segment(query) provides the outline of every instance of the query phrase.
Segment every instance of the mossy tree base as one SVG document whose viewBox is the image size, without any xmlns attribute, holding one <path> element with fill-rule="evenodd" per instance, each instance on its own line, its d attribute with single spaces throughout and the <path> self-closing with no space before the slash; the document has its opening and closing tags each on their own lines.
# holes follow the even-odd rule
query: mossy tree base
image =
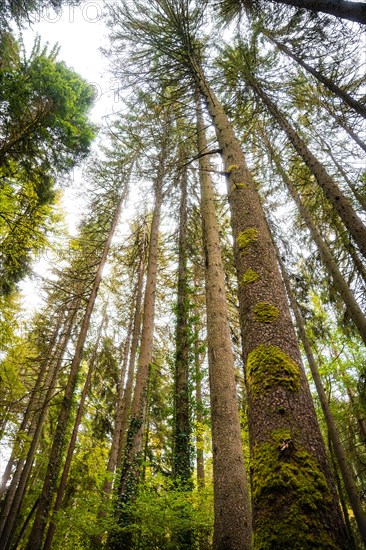
<svg viewBox="0 0 366 550">
<path fill-rule="evenodd" d="M 331 530 L 322 520 L 327 507 L 331 505 L 332 499 L 326 479 L 317 462 L 306 450 L 296 443 L 289 430 L 278 430 L 272 434 L 271 440 L 261 445 L 255 446 L 253 458 L 251 462 L 252 476 L 252 495 L 258 512 L 254 520 L 254 539 L 253 550 L 294 550 L 321 549 L 334 550 L 338 548 L 331 537 Z"/>
</svg>

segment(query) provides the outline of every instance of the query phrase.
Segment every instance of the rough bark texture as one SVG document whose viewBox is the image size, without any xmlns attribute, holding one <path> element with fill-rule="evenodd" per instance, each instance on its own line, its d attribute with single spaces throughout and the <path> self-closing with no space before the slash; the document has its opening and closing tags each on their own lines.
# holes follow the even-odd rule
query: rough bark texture
<svg viewBox="0 0 366 550">
<path fill-rule="evenodd" d="M 290 282 L 284 264 L 280 261 L 282 276 L 284 280 L 291 307 L 294 313 L 300 337 L 303 344 L 307 359 L 315 385 L 321 406 L 326 422 L 329 436 L 331 440 L 336 458 L 341 472 L 346 492 L 355 517 L 363 544 L 366 546 L 366 516 L 363 511 L 361 501 L 359 497 L 357 487 L 347 460 L 330 407 L 328 400 L 311 347 L 310 341 L 307 336 L 303 320 L 295 298 L 293 294 Z"/>
<path fill-rule="evenodd" d="M 179 487 L 190 488 L 192 481 L 191 449 L 190 440 L 191 429 L 190 420 L 189 387 L 189 330 L 188 321 L 189 311 L 187 277 L 187 168 L 183 165 L 186 156 L 184 148 L 180 152 L 180 162 L 183 166 L 180 178 L 181 195 L 178 252 L 177 324 L 176 333 L 176 351 L 174 385 L 174 437 L 173 476 Z"/>
<path fill-rule="evenodd" d="M 211 412 L 214 490 L 214 509 L 215 515 L 213 549 L 239 550 L 250 549 L 252 536 L 250 503 L 244 463 L 235 379 L 234 362 L 227 307 L 224 270 L 222 265 L 220 241 L 215 206 L 215 200 L 210 173 L 210 163 L 207 156 L 201 156 L 199 161 L 200 175 L 202 228 L 205 264 L 207 327 Z M 199 154 L 207 152 L 207 143 L 205 135 L 205 127 L 201 110 L 198 104 L 197 109 L 197 141 Z"/>
<path fill-rule="evenodd" d="M 343 300 L 352 319 L 363 341 L 366 345 L 366 318 L 358 304 L 349 286 L 344 278 L 327 245 L 322 237 L 306 207 L 303 203 L 299 194 L 281 164 L 277 155 L 268 142 L 268 138 L 264 137 L 265 142 L 278 171 L 282 178 L 299 210 L 301 216 L 309 230 L 312 237 L 318 249 L 321 258 L 330 276 L 337 291 Z"/>
<path fill-rule="evenodd" d="M 345 529 L 338 505 L 334 486 L 307 381 L 301 365 L 300 353 L 288 306 L 283 282 L 280 275 L 275 253 L 261 204 L 239 143 L 221 105 L 207 82 L 201 69 L 193 58 L 192 69 L 214 124 L 225 167 L 235 246 L 235 256 L 239 286 L 240 322 L 243 341 L 243 356 L 246 367 L 246 382 L 248 393 L 248 413 L 251 454 L 251 472 L 254 531 L 254 546 L 256 550 L 267 548 L 292 548 L 295 539 L 299 548 L 346 548 Z"/>
<path fill-rule="evenodd" d="M 317 182 L 352 236 L 355 242 L 364 256 L 366 257 L 366 228 L 348 200 L 334 181 L 326 171 L 324 167 L 311 152 L 301 137 L 290 124 L 287 119 L 265 92 L 256 80 L 252 74 L 246 74 L 245 78 L 247 82 L 261 99 L 277 122 L 285 132 L 294 147 L 314 176 Z"/>
<path fill-rule="evenodd" d="M 110 231 L 105 243 L 92 288 L 85 311 L 78 338 L 73 359 L 71 363 L 68 379 L 60 409 L 53 444 L 51 450 L 45 478 L 37 509 L 35 520 L 32 528 L 27 546 L 27 550 L 41 550 L 44 533 L 61 464 L 67 426 L 70 415 L 75 387 L 91 317 L 101 281 L 103 269 L 105 264 L 113 236 L 120 217 L 121 209 L 127 194 L 127 184 L 118 205 L 112 222 Z"/>
</svg>

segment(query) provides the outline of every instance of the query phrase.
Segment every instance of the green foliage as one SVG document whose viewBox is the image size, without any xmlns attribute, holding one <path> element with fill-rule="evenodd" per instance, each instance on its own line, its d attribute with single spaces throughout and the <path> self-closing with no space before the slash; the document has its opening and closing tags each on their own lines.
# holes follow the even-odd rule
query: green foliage
<svg viewBox="0 0 366 550">
<path fill-rule="evenodd" d="M 208 538 L 212 534 L 213 522 L 213 499 L 212 488 L 208 488 L 203 491 L 183 491 L 165 479 L 161 475 L 157 475 L 146 483 L 141 489 L 138 497 L 131 508 L 133 537 L 135 543 L 139 548 L 149 550 L 172 550 L 177 548 L 177 540 L 188 531 L 192 533 L 194 541 L 192 548 L 198 548 L 198 538 L 202 532 L 207 533 Z"/>
<path fill-rule="evenodd" d="M 272 433 L 271 439 L 265 443 L 254 447 L 254 455 L 251 461 L 253 492 L 253 498 L 256 502 L 259 511 L 254 528 L 255 532 L 253 550 L 269 550 L 276 548 L 291 550 L 322 549 L 333 549 L 337 548 L 330 537 L 326 525 L 319 519 L 331 504 L 331 495 L 325 476 L 321 471 L 315 458 L 293 440 L 289 430 L 279 430 Z"/>
<path fill-rule="evenodd" d="M 279 314 L 279 309 L 268 302 L 262 301 L 264 302 L 258 302 L 253 308 L 253 317 L 255 321 L 266 323 L 270 323 L 274 321 L 278 318 Z"/>
<path fill-rule="evenodd" d="M 248 354 L 247 367 L 247 378 L 251 393 L 261 393 L 277 386 L 282 386 L 291 391 L 297 391 L 300 386 L 300 367 L 284 352 L 279 347 L 270 345 L 268 346 L 261 344 Z"/>
<path fill-rule="evenodd" d="M 0 231 L 1 252 L 0 257 L 0 293 L 9 294 L 15 286 L 29 271 L 32 254 L 43 249 L 47 245 L 46 233 L 54 226 L 55 220 L 53 208 L 57 197 L 54 187 L 56 176 L 70 169 L 88 154 L 95 130 L 88 120 L 88 113 L 93 97 L 93 91 L 89 84 L 62 62 L 56 62 L 56 50 L 48 53 L 46 48 L 41 48 L 40 39 L 36 40 L 31 56 L 27 59 L 21 46 L 10 33 L 0 33 L 0 52 L 4 59 L 0 66 L 0 199 L 1 206 Z"/>
</svg>

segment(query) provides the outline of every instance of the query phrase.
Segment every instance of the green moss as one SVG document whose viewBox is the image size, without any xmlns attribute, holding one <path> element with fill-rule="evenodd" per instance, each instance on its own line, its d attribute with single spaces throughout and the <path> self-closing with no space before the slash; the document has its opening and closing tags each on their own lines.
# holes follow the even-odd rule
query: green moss
<svg viewBox="0 0 366 550">
<path fill-rule="evenodd" d="M 237 183 L 234 182 L 231 189 L 233 191 L 237 189 L 241 189 L 248 188 L 249 186 L 248 184 L 243 182 Z"/>
<path fill-rule="evenodd" d="M 254 243 L 258 240 L 258 231 L 255 227 L 250 227 L 238 234 L 237 239 L 237 244 L 240 250 L 245 254 L 247 250 L 250 245 Z"/>
<path fill-rule="evenodd" d="M 298 391 L 300 384 L 300 368 L 289 356 L 278 347 L 270 345 L 268 346 L 261 344 L 249 353 L 247 363 L 247 375 L 248 383 L 252 393 L 261 393 L 275 386 L 282 386 L 291 391 Z"/>
<path fill-rule="evenodd" d="M 256 510 L 254 530 L 254 541 L 253 550 L 283 550 L 332 549 L 338 548 L 330 537 L 324 516 L 331 505 L 332 499 L 325 476 L 321 471 L 315 458 L 293 440 L 289 430 L 279 430 L 272 433 L 270 440 L 263 444 L 255 446 L 251 463 L 253 496 L 253 503 Z"/>
<path fill-rule="evenodd" d="M 244 273 L 242 280 L 242 284 L 249 284 L 254 282 L 260 279 L 260 278 L 259 274 L 250 268 Z"/>
<path fill-rule="evenodd" d="M 236 169 L 239 169 L 240 167 L 240 166 L 236 164 L 231 164 L 233 165 L 228 166 L 226 170 L 227 173 L 229 173 Z"/>
<path fill-rule="evenodd" d="M 253 311 L 253 316 L 255 321 L 266 323 L 271 323 L 277 319 L 279 315 L 279 309 L 270 303 L 265 301 L 259 302 L 254 306 Z"/>
</svg>

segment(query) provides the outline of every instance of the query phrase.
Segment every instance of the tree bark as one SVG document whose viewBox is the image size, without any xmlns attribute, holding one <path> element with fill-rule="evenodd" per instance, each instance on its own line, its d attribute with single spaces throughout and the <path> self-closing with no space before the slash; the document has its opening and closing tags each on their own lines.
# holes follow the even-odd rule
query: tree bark
<svg viewBox="0 0 366 550">
<path fill-rule="evenodd" d="M 259 548 L 270 540 L 273 548 L 292 547 L 294 539 L 304 549 L 313 547 L 313 539 L 325 547 L 345 548 L 344 524 L 338 504 L 334 484 L 306 378 L 301 365 L 301 356 L 273 246 L 260 200 L 240 146 L 224 110 L 207 81 L 196 59 L 190 56 L 192 74 L 205 100 L 214 125 L 224 161 L 235 248 L 235 260 L 237 269 L 240 321 L 243 344 L 243 359 L 246 366 L 246 382 L 248 394 L 248 414 L 251 455 L 251 470 L 254 540 L 254 547 Z M 313 502 L 311 506 L 305 505 L 306 493 Z M 297 475 L 288 477 L 293 467 Z"/>
<path fill-rule="evenodd" d="M 364 2 L 356 2 L 345 0 L 271 0 L 277 3 L 288 5 L 317 12 L 326 13 L 333 16 L 362 24 L 366 24 L 366 6 Z"/>
<path fill-rule="evenodd" d="M 359 247 L 362 253 L 366 258 L 366 227 L 340 189 L 326 171 L 324 167 L 311 152 L 301 137 L 290 124 L 286 117 L 278 108 L 255 79 L 252 74 L 246 73 L 245 79 L 266 106 L 271 114 L 287 135 L 292 144 L 307 166 L 314 176 L 319 185 L 352 236 L 355 242 Z"/>
<path fill-rule="evenodd" d="M 331 439 L 334 451 L 342 476 L 347 495 L 354 514 L 363 544 L 366 546 L 366 516 L 363 511 L 361 502 L 353 476 L 348 463 L 346 454 L 342 445 L 334 419 L 329 406 L 328 400 L 315 359 L 313 355 L 310 342 L 307 336 L 303 320 L 292 290 L 290 281 L 280 256 L 279 259 L 282 275 L 286 288 L 291 307 L 294 313 L 300 337 L 304 347 L 307 359 L 312 375 L 327 426 L 330 439 Z"/>
<path fill-rule="evenodd" d="M 235 379 L 234 362 L 227 307 L 224 270 L 222 265 L 221 250 L 215 206 L 215 200 L 210 173 L 210 163 L 207 156 L 201 156 L 199 161 L 200 177 L 202 228 L 205 263 L 205 277 L 207 321 L 207 336 L 209 367 L 213 459 L 214 495 L 214 509 L 215 515 L 213 549 L 247 550 L 251 548 L 252 535 L 250 501 L 245 471 Z M 200 155 L 208 150 L 202 112 L 197 98 L 197 139 L 198 151 Z"/>
<path fill-rule="evenodd" d="M 105 264 L 113 236 L 118 223 L 123 203 L 127 195 L 128 186 L 126 185 L 119 201 L 101 257 L 86 308 L 76 346 L 63 399 L 58 418 L 54 440 L 51 450 L 46 474 L 35 518 L 26 549 L 29 550 L 40 550 L 42 546 L 43 537 L 46 526 L 55 487 L 62 460 L 62 453 L 65 441 L 65 437 L 67 426 L 70 415 L 75 387 L 91 317 L 101 281 L 103 269 Z"/>
</svg>

